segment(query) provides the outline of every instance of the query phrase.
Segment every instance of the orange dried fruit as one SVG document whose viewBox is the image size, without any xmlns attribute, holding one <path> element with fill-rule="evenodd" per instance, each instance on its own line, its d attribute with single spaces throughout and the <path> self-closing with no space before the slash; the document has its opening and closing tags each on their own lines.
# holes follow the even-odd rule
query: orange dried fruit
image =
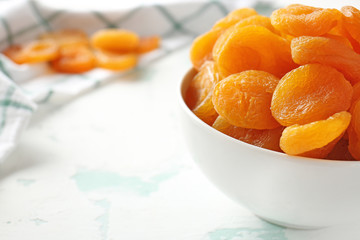
<svg viewBox="0 0 360 240">
<path fill-rule="evenodd" d="M 217 30 L 212 30 L 197 37 L 193 42 L 190 51 L 190 59 L 193 65 L 193 66 L 196 70 L 200 70 L 201 67 L 206 61 L 213 60 L 212 52 L 213 50 L 214 45 L 218 38 L 223 32 L 223 30 L 221 29 L 215 29 Z"/>
<path fill-rule="evenodd" d="M 350 41 L 349 40 L 349 39 L 344 36 L 336 34 L 334 34 L 328 33 L 323 35 L 320 37 L 328 38 L 338 41 L 342 43 L 352 49 L 353 49 L 353 47 Z"/>
<path fill-rule="evenodd" d="M 349 38 L 350 41 L 353 40 L 358 44 L 360 43 L 360 34 L 359 30 L 360 26 L 360 12 L 357 8 L 350 6 L 345 6 L 341 8 L 342 16 L 342 26 L 350 36 L 347 36 L 352 38 Z"/>
<path fill-rule="evenodd" d="M 2 53 L 14 62 L 18 64 L 22 64 L 26 63 L 26 59 L 22 52 L 23 47 L 20 45 L 12 45 L 8 47 L 2 52 Z"/>
<path fill-rule="evenodd" d="M 137 64 L 138 58 L 137 54 L 132 53 L 120 54 L 104 51 L 99 50 L 95 52 L 98 67 L 106 69 L 118 71 L 127 70 L 134 68 Z"/>
<path fill-rule="evenodd" d="M 293 39 L 291 43 L 291 49 L 293 60 L 297 63 L 302 65 L 309 63 L 319 63 L 330 66 L 335 68 L 339 71 L 344 74 L 345 78 L 354 84 L 360 81 L 360 56 L 356 53 L 346 44 L 336 40 L 324 37 L 301 36 Z"/>
<path fill-rule="evenodd" d="M 26 63 L 33 63 L 50 61 L 54 59 L 58 56 L 59 52 L 58 46 L 55 41 L 49 40 L 37 40 L 39 41 L 34 41 L 24 46 L 24 47 L 21 52 L 23 53 L 21 53 L 24 57 L 26 61 Z"/>
<path fill-rule="evenodd" d="M 285 128 L 280 139 L 280 146 L 283 151 L 288 154 L 293 155 L 301 155 L 303 154 L 309 157 L 314 157 L 314 155 L 310 156 L 304 153 L 308 153 L 317 149 L 317 150 L 322 152 L 321 156 L 315 156 L 318 157 L 324 157 L 333 149 L 329 147 L 326 152 L 318 150 L 325 147 L 329 144 L 333 144 L 333 148 L 336 143 L 336 139 L 340 140 L 341 136 L 346 130 L 350 123 L 351 119 L 351 114 L 345 111 L 341 111 L 343 112 L 336 113 L 325 120 L 315 121 L 307 124 L 301 125 L 296 124 Z"/>
<path fill-rule="evenodd" d="M 56 42 L 59 46 L 74 45 L 89 45 L 89 40 L 87 34 L 81 30 L 75 29 L 64 29 L 60 30 L 49 32 L 44 33 L 39 36 L 39 39 L 46 40 L 51 40 Z"/>
<path fill-rule="evenodd" d="M 250 8 L 239 8 L 241 9 L 237 9 L 231 12 L 225 17 L 221 19 L 214 24 L 213 29 L 226 29 L 230 27 L 240 21 L 247 18 L 258 14 L 254 9 Z"/>
<path fill-rule="evenodd" d="M 247 70 L 260 70 L 268 72 L 278 77 L 282 77 L 286 73 L 297 66 L 293 61 L 291 57 L 290 43 L 286 40 L 275 34 L 266 28 L 265 27 L 252 25 L 239 28 L 231 28 L 220 36 L 213 49 L 213 57 L 215 62 L 218 67 L 221 74 L 224 77 Z"/>
<path fill-rule="evenodd" d="M 194 67 L 199 70 L 201 66 L 205 61 L 213 59 L 212 53 L 214 45 L 217 40 L 225 30 L 224 28 L 216 28 L 198 37 L 193 41 L 190 53 L 190 58 Z M 277 32 L 272 26 L 269 18 L 264 16 L 258 15 L 254 15 L 239 21 L 235 24 L 230 27 L 233 28 L 240 28 L 246 26 L 253 25 L 257 25 L 262 26 L 268 29 L 273 32 Z"/>
<path fill-rule="evenodd" d="M 92 51 L 88 47 L 84 46 L 70 45 L 66 45 L 68 46 L 61 47 L 59 57 L 51 62 L 51 65 L 56 71 L 64 73 L 82 73 L 90 70 L 96 67 L 96 59 Z"/>
<path fill-rule="evenodd" d="M 251 129 L 239 127 L 234 126 L 229 123 L 223 118 L 220 115 L 216 120 L 213 125 L 214 128 L 227 135 L 239 140 L 253 145 L 271 150 L 282 152 L 280 148 L 279 143 L 282 132 L 284 128 L 280 127 L 273 129 L 267 129 L 263 130 Z"/>
<path fill-rule="evenodd" d="M 220 81 L 219 75 L 217 71 L 213 61 L 208 61 L 203 64 L 200 71 L 193 79 L 190 83 L 187 93 L 187 99 L 192 99 L 192 103 L 190 107 L 195 114 L 196 115 L 205 122 L 210 125 L 214 122 L 218 115 L 214 108 L 212 101 L 213 90 L 216 83 Z"/>
<path fill-rule="evenodd" d="M 55 59 L 58 55 L 58 46 L 55 41 L 49 40 L 36 40 L 22 46 L 19 45 L 11 46 L 3 51 L 4 54 L 15 62 L 19 64 L 30 63 L 36 63 L 49 61 Z"/>
<path fill-rule="evenodd" d="M 279 123 L 272 117 L 270 109 L 272 94 L 278 83 L 279 79 L 273 75 L 263 71 L 249 70 L 243 72 L 231 75 L 218 83 L 215 87 L 212 100 L 215 108 L 219 115 L 221 116 L 232 125 L 245 128 L 262 129 L 272 129 L 278 127 Z"/>
<path fill-rule="evenodd" d="M 313 158 L 319 158 L 321 159 L 327 157 L 333 150 L 337 144 L 339 140 L 343 137 L 343 134 L 340 135 L 340 136 L 321 148 L 317 148 L 304 153 L 297 155 L 299 156 Z"/>
<path fill-rule="evenodd" d="M 349 144 L 348 149 L 351 154 L 356 160 L 360 160 L 360 109 L 360 99 L 356 99 L 353 103 L 351 107 L 350 112 L 352 115 L 352 117 L 350 125 L 347 131 L 348 135 Z"/>
<path fill-rule="evenodd" d="M 140 38 L 139 43 L 139 45 L 136 51 L 138 54 L 142 54 L 147 53 L 156 49 L 159 48 L 161 40 L 162 39 L 158 36 L 152 36 L 148 37 L 144 37 Z"/>
<path fill-rule="evenodd" d="M 353 90 L 352 103 L 353 103 L 360 98 L 360 82 L 359 82 L 354 85 L 353 86 Z"/>
<path fill-rule="evenodd" d="M 360 160 L 360 141 L 359 134 L 357 134 L 352 126 L 351 125 L 348 129 L 349 142 L 348 149 L 351 154 L 356 160 Z"/>
<path fill-rule="evenodd" d="M 350 153 L 348 149 L 349 141 L 343 137 L 336 143 L 336 144 L 331 151 L 326 157 L 326 159 L 333 160 L 355 160 Z"/>
<path fill-rule="evenodd" d="M 135 52 L 139 45 L 140 39 L 138 35 L 134 32 L 122 29 L 104 29 L 96 32 L 91 36 L 91 43 L 94 48 L 97 48 L 102 50 L 123 53 Z"/>
<path fill-rule="evenodd" d="M 217 130 L 222 132 L 222 131 L 231 126 L 234 126 L 232 125 L 227 121 L 226 120 L 226 119 L 219 115 L 214 122 L 212 126 L 214 128 Z"/>
<path fill-rule="evenodd" d="M 239 28 L 252 25 L 262 26 L 266 28 L 272 32 L 276 34 L 280 33 L 272 26 L 270 18 L 265 16 L 259 15 L 254 15 L 241 20 L 231 27 L 234 28 Z"/>
<path fill-rule="evenodd" d="M 194 114 L 207 124 L 212 125 L 218 116 L 218 114 L 214 108 L 212 101 L 212 94 L 208 94 L 208 95 L 197 107 L 193 109 Z"/>
<path fill-rule="evenodd" d="M 302 5 L 300 4 L 293 4 L 285 8 L 281 8 L 274 11 L 271 15 L 271 22 L 274 27 L 278 30 L 286 34 L 297 36 L 319 36 L 324 34 L 328 32 L 337 25 L 340 20 L 342 15 L 340 11 L 336 9 L 325 9 Z"/>
<path fill-rule="evenodd" d="M 360 160 L 360 98 L 353 98 L 353 102 L 351 108 L 350 107 L 350 112 L 352 115 L 352 117 L 350 125 L 347 130 L 348 136 L 348 149 L 351 154 L 356 160 Z M 354 94 L 359 94 L 358 92 L 359 84 L 357 84 L 353 87 L 356 87 L 356 93 Z"/>
<path fill-rule="evenodd" d="M 320 120 L 323 120 L 340 111 L 345 111 L 350 107 L 353 89 L 351 85 L 340 72 L 333 68 L 325 65 L 317 64 L 307 64 L 291 71 L 284 76 L 279 82 L 274 92 L 271 104 L 271 110 L 274 117 L 282 126 L 290 126 L 294 124 L 305 124 Z"/>
</svg>

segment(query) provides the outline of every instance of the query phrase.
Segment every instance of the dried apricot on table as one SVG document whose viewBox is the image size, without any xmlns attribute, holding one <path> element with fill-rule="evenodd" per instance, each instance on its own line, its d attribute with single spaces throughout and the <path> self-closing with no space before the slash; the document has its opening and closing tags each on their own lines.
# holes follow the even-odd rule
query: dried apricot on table
<svg viewBox="0 0 360 240">
<path fill-rule="evenodd" d="M 58 58 L 52 61 L 51 60 L 51 65 L 56 71 L 64 73 L 82 73 L 90 70 L 96 67 L 96 59 L 92 51 L 88 47 L 84 46 L 69 45 L 60 48 L 60 53 Z"/>
<path fill-rule="evenodd" d="M 8 47 L 7 47 L 2 53 L 14 62 L 18 64 L 22 64 L 26 63 L 26 59 L 22 53 L 22 51 L 23 47 L 20 45 L 12 45 Z"/>
<path fill-rule="evenodd" d="M 151 36 L 149 37 L 141 37 L 139 41 L 139 45 L 136 51 L 138 54 L 142 54 L 147 53 L 158 48 L 159 48 L 161 40 L 162 39 L 158 36 Z"/>
<path fill-rule="evenodd" d="M 296 124 L 285 128 L 280 139 L 280 146 L 283 151 L 288 154 L 293 155 L 301 155 L 317 149 L 321 152 L 321 156 L 314 151 L 312 156 L 306 154 L 305 156 L 311 157 L 324 157 L 333 149 L 328 147 L 327 151 L 322 151 L 320 149 L 325 147 L 329 144 L 333 144 L 332 148 L 336 143 L 336 139 L 339 140 L 344 132 L 345 132 L 350 123 L 351 118 L 351 114 L 345 111 L 341 111 L 343 112 L 336 113 L 325 120 L 315 121 L 304 125 L 300 125 Z"/>
<path fill-rule="evenodd" d="M 95 52 L 95 54 L 97 61 L 97 66 L 101 68 L 118 71 L 131 69 L 135 67 L 137 63 L 138 59 L 138 58 L 137 54 L 133 53 L 120 54 L 104 51 L 99 50 Z"/>
<path fill-rule="evenodd" d="M 294 4 L 274 11 L 271 16 L 271 22 L 274 27 L 278 30 L 286 34 L 294 36 L 319 36 L 324 34 L 330 31 L 334 27 L 335 27 L 340 20 L 342 15 L 340 11 L 336 9 L 325 9 L 308 6 L 298 4 Z"/>
<path fill-rule="evenodd" d="M 187 96 L 188 102 L 191 102 L 190 109 L 201 119 L 208 124 L 212 124 L 214 122 L 218 115 L 214 108 L 212 101 L 213 90 L 216 83 L 220 81 L 220 79 L 213 61 L 207 61 L 202 66 L 199 73 L 194 77 L 190 84 L 187 92 Z"/>
<path fill-rule="evenodd" d="M 34 41 L 24 46 L 23 50 L 22 48 L 22 53 L 26 59 L 26 63 L 33 63 L 50 61 L 54 59 L 58 56 L 59 53 L 58 46 L 55 41 L 49 40 L 37 40 L 39 41 Z"/>
<path fill-rule="evenodd" d="M 31 63 L 46 62 L 55 59 L 58 55 L 58 46 L 55 41 L 49 40 L 36 40 L 38 41 L 33 41 L 29 43 L 22 46 L 19 45 L 11 46 L 3 51 L 4 54 L 18 64 Z"/>
<path fill-rule="evenodd" d="M 213 103 L 218 114 L 228 121 L 232 125 L 245 128 L 262 129 L 272 129 L 278 127 L 279 123 L 271 116 L 270 105 L 273 91 L 278 83 L 279 79 L 273 75 L 264 71 L 248 70 L 240 73 L 231 75 L 218 83 L 215 87 L 213 94 Z"/>
<path fill-rule="evenodd" d="M 215 29 L 217 30 L 212 30 L 197 37 L 193 42 L 190 51 L 190 59 L 193 65 L 196 70 L 200 70 L 201 67 L 206 61 L 213 60 L 212 52 L 214 47 L 215 43 L 220 35 L 223 33 L 223 29 Z"/>
<path fill-rule="evenodd" d="M 301 36 L 293 39 L 291 43 L 291 49 L 292 55 L 294 62 L 302 65 L 309 63 L 319 63 L 333 67 L 339 71 L 344 74 L 345 78 L 354 84 L 360 81 L 360 55 L 354 52 L 348 45 L 344 43 L 330 38 L 322 37 Z"/>
<path fill-rule="evenodd" d="M 291 57 L 290 43 L 286 40 L 275 34 L 266 28 L 261 26 L 252 25 L 238 28 L 232 28 L 223 33 L 217 41 L 213 49 L 213 58 L 218 67 L 221 74 L 224 77 L 247 70 L 259 70 L 266 71 L 278 77 L 282 77 L 286 73 L 297 66 L 293 61 Z"/>
<path fill-rule="evenodd" d="M 214 24 L 213 29 L 226 29 L 230 27 L 240 21 L 247 18 L 258 14 L 254 9 L 250 8 L 239 8 L 241 9 L 237 9 L 231 12 L 226 16 L 218 21 Z"/>
<path fill-rule="evenodd" d="M 96 48 L 107 51 L 122 53 L 135 52 L 139 45 L 140 39 L 138 35 L 134 32 L 122 29 L 103 29 L 105 30 L 100 30 L 94 33 L 91 37 L 91 42 L 93 47 Z"/>
<path fill-rule="evenodd" d="M 56 42 L 59 46 L 74 45 L 89 45 L 89 40 L 87 34 L 81 30 L 75 29 L 60 29 L 62 30 L 53 31 L 44 33 L 39 36 L 39 39 L 46 40 L 52 40 Z"/>
<path fill-rule="evenodd" d="M 290 126 L 294 124 L 305 124 L 320 120 L 323 120 L 340 111 L 346 111 L 350 107 L 353 90 L 351 85 L 340 72 L 333 68 L 325 65 L 317 64 L 307 64 L 291 71 L 284 76 L 279 82 L 274 92 L 271 104 L 271 110 L 274 117 L 282 126 Z"/>
</svg>

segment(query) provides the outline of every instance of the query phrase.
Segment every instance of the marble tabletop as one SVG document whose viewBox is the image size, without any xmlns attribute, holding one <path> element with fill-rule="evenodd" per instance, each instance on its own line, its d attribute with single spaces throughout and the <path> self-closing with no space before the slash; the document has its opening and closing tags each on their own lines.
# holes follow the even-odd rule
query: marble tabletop
<svg viewBox="0 0 360 240">
<path fill-rule="evenodd" d="M 51 106 L 48 111 L 44 107 L 37 112 L 13 154 L 0 167 L 0 240 L 52 239 L 83 240 L 141 240 L 146 239 L 167 240 L 172 239 L 209 240 L 311 240 L 360 239 L 359 224 L 307 231 L 286 229 L 263 221 L 241 206 L 231 201 L 211 184 L 194 164 L 185 146 L 178 117 L 177 93 L 179 81 L 190 66 L 188 55 L 189 48 L 185 47 L 147 66 L 136 70 L 62 106 Z"/>
</svg>

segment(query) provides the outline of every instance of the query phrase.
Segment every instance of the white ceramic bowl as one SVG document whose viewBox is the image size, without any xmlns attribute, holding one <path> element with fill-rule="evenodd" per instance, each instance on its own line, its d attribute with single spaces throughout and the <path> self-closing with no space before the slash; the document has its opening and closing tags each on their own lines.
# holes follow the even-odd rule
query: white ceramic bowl
<svg viewBox="0 0 360 240">
<path fill-rule="evenodd" d="M 258 216 L 273 223 L 288 227 L 299 228 L 320 228 L 360 220 L 360 161 L 340 161 L 322 160 L 291 156 L 261 148 L 245 143 L 225 135 L 209 126 L 196 117 L 184 102 L 185 92 L 194 73 L 191 69 L 181 83 L 179 96 L 181 108 L 181 120 L 186 142 L 194 160 L 210 181 L 229 197 L 248 209 Z"/>
</svg>

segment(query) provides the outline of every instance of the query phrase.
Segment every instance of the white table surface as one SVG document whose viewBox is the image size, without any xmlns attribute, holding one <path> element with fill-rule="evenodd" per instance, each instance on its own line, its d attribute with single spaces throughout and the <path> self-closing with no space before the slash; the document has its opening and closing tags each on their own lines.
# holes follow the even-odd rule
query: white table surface
<svg viewBox="0 0 360 240">
<path fill-rule="evenodd" d="M 19 145 L 11 157 L 0 166 L 0 240 L 57 240 L 141 240 L 145 239 L 164 240 L 186 239 L 196 240 L 305 240 L 360 239 L 359 224 L 309 231 L 285 229 L 262 221 L 245 209 L 231 201 L 211 185 L 194 164 L 183 142 L 180 124 L 178 120 L 177 87 L 182 76 L 190 66 L 188 55 L 189 48 L 178 51 L 144 68 L 130 73 L 123 79 L 116 80 L 61 107 L 45 112 L 40 110 L 23 136 Z"/>
</svg>

